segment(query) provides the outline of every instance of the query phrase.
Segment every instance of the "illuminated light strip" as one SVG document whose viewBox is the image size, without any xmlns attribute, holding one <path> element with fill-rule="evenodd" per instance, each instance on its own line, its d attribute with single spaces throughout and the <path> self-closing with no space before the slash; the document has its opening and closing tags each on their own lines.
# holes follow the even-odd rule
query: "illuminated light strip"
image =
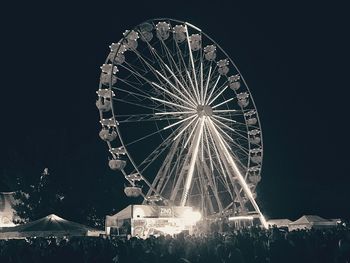
<svg viewBox="0 0 350 263">
<path fill-rule="evenodd" d="M 185 206 L 187 199 L 188 194 L 192 181 L 195 164 L 197 159 L 200 142 L 201 136 L 203 132 L 204 122 L 206 118 L 206 116 L 203 116 L 201 120 L 200 127 L 198 128 L 199 130 L 196 135 L 197 136 L 196 139 L 193 150 L 189 168 L 186 180 L 182 197 L 180 205 L 183 206 Z"/>
<path fill-rule="evenodd" d="M 170 125 L 163 128 L 163 130 L 169 129 L 170 128 L 185 121 L 190 119 L 191 118 L 195 117 L 197 115 L 192 115 L 184 119 Z"/>
<path fill-rule="evenodd" d="M 209 105 L 215 101 L 228 87 L 229 86 L 225 86 L 215 97 L 216 98 L 214 98 L 208 103 Z"/>
<path fill-rule="evenodd" d="M 260 220 L 263 226 L 267 229 L 268 229 L 268 225 L 265 218 L 261 212 L 259 207 L 256 202 L 250 189 L 246 183 L 244 179 L 234 161 L 232 157 L 225 146 L 225 145 L 219 133 L 218 132 L 210 119 L 208 119 L 208 124 L 212 126 L 211 127 L 216 136 L 220 143 L 225 155 L 233 169 L 240 183 L 248 197 L 253 206 L 260 216 Z"/>
<path fill-rule="evenodd" d="M 232 217 L 229 217 L 228 219 L 229 221 L 244 220 L 252 220 L 255 218 L 252 216 L 236 216 Z"/>
<path fill-rule="evenodd" d="M 209 83 L 211 74 L 212 66 L 210 65 L 208 76 L 205 88 L 204 94 L 203 105 L 206 100 L 206 97 Z"/>
<path fill-rule="evenodd" d="M 184 145 L 184 147 L 185 149 L 189 141 L 197 126 L 199 121 L 199 118 L 198 118 L 191 132 L 190 132 L 189 136 Z"/>
<path fill-rule="evenodd" d="M 213 110 L 214 113 L 218 113 L 231 112 L 238 112 L 238 110 Z"/>
<path fill-rule="evenodd" d="M 154 114 L 156 115 L 170 115 L 185 114 L 196 113 L 196 111 L 185 111 L 181 112 L 160 112 Z"/>
<path fill-rule="evenodd" d="M 235 97 L 231 98 L 214 106 L 211 108 L 213 109 L 218 107 L 233 100 L 234 98 Z"/>
<path fill-rule="evenodd" d="M 155 86 L 165 92 L 171 96 L 172 96 L 186 104 L 190 106 L 194 107 L 196 106 L 188 101 L 186 101 L 178 96 L 171 92 L 166 89 L 165 89 L 156 83 L 155 82 L 151 82 L 152 85 Z"/>
<path fill-rule="evenodd" d="M 194 109 L 192 108 L 191 108 L 177 104 L 167 101 L 162 100 L 154 97 L 150 97 L 151 99 L 167 104 L 177 107 L 184 108 L 184 109 L 192 111 Z"/>
<path fill-rule="evenodd" d="M 165 66 L 167 69 L 171 74 L 174 78 L 175 80 L 179 85 L 185 92 L 188 96 L 188 98 L 193 104 L 194 102 L 194 106 L 196 103 L 194 99 L 193 99 L 191 95 L 179 80 L 173 72 L 168 66 L 168 65 L 165 64 Z"/>
<path fill-rule="evenodd" d="M 194 103 L 187 98 L 189 97 L 184 96 L 180 90 L 171 82 L 170 82 L 168 78 L 164 76 L 157 70 L 156 69 L 156 73 L 162 77 L 168 84 L 180 94 L 186 99 L 189 100 L 186 102 L 193 106 L 195 106 L 195 103 Z M 169 71 L 171 71 L 169 67 L 167 67 Z"/>
<path fill-rule="evenodd" d="M 197 120 L 195 119 L 197 118 L 193 119 L 177 134 L 174 138 L 173 141 L 175 141 L 188 127 L 192 124 L 194 120 Z"/>
<path fill-rule="evenodd" d="M 210 99 L 219 81 L 221 77 L 221 75 L 219 75 L 216 82 L 215 82 L 214 86 L 211 91 L 206 101 L 206 104 L 208 104 L 208 102 Z"/>
</svg>

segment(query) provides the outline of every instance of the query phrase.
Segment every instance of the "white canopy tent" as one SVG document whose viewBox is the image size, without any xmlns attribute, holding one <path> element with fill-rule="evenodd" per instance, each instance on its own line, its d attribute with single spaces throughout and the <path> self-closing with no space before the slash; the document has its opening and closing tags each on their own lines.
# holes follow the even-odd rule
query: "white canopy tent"
<svg viewBox="0 0 350 263">
<path fill-rule="evenodd" d="M 0 239 L 19 239 L 29 237 L 48 237 L 53 236 L 57 237 L 70 236 L 97 236 L 104 233 L 104 231 L 100 231 L 86 226 L 81 224 L 66 220 L 56 215 L 52 214 L 42 218 L 25 224 L 12 227 L 5 227 L 0 229 Z"/>
<path fill-rule="evenodd" d="M 304 215 L 295 221 L 290 223 L 289 226 L 289 231 L 291 231 L 299 229 L 304 229 L 319 228 L 317 229 L 323 228 L 327 228 L 334 227 L 338 224 L 336 222 L 331 220 L 325 219 L 319 216 L 313 215 Z"/>
</svg>

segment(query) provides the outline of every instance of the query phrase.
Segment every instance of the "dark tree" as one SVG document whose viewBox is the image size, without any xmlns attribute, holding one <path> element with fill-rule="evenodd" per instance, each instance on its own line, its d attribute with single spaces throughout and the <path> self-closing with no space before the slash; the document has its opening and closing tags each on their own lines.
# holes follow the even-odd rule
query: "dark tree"
<svg viewBox="0 0 350 263">
<path fill-rule="evenodd" d="M 29 184 L 25 182 L 20 183 L 20 190 L 16 192 L 15 197 L 17 202 L 14 208 L 16 212 L 15 212 L 20 219 L 20 223 L 35 220 L 53 213 L 58 214 L 62 211 L 62 207 L 64 199 L 64 195 L 60 189 L 59 185 L 53 177 L 49 173 L 47 168 L 45 168 L 39 179 Z"/>
</svg>

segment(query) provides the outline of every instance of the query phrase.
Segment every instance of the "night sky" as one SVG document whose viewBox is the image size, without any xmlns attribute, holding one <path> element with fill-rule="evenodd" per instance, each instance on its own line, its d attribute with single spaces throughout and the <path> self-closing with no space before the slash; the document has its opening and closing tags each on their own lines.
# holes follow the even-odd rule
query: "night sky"
<svg viewBox="0 0 350 263">
<path fill-rule="evenodd" d="M 5 178 L 23 175 L 30 180 L 38 177 L 44 168 L 48 167 L 52 175 L 62 179 L 62 185 L 71 190 L 71 202 L 66 211 L 73 219 L 78 205 L 84 206 L 92 200 L 95 204 L 118 210 L 124 207 L 128 201 L 123 192 L 124 181 L 121 175 L 112 173 L 107 166 L 108 154 L 106 145 L 97 137 L 100 127 L 98 113 L 95 104 L 101 66 L 108 54 L 110 44 L 119 40 L 123 32 L 150 18 L 167 17 L 186 21 L 200 28 L 215 40 L 233 59 L 247 82 L 259 112 L 264 138 L 264 159 L 261 183 L 258 188 L 258 202 L 268 218 L 286 217 L 294 220 L 303 214 L 317 214 L 328 218 L 350 217 L 349 130 L 349 34 L 349 20 L 346 6 L 321 4 L 317 2 L 307 5 L 292 0 L 290 4 L 280 3 L 240 4 L 236 1 L 212 1 L 206 4 L 202 1 L 165 1 L 156 3 L 148 1 L 118 1 L 87 3 L 54 4 L 49 1 L 39 4 L 29 1 L 4 4 L 1 8 L 1 82 L 0 191 L 13 190 L 14 186 L 5 182 Z"/>
</svg>

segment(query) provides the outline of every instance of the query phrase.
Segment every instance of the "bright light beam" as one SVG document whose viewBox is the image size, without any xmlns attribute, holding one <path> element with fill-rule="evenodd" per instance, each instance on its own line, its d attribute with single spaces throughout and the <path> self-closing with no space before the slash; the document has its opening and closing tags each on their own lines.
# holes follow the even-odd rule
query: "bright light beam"
<svg viewBox="0 0 350 263">
<path fill-rule="evenodd" d="M 241 185 L 253 206 L 258 213 L 260 217 L 260 220 L 263 226 L 267 229 L 268 229 L 268 225 L 265 218 L 261 212 L 259 207 L 256 202 L 250 189 L 246 183 L 244 179 L 234 161 L 231 155 L 227 149 L 219 133 L 218 132 L 210 119 L 208 119 L 208 123 L 210 126 L 222 149 L 224 154 L 228 160 L 230 165 L 238 179 Z"/>
<path fill-rule="evenodd" d="M 181 206 L 185 206 L 187 199 L 188 194 L 192 181 L 195 164 L 197 159 L 201 136 L 203 132 L 204 122 L 206 118 L 204 115 L 201 119 L 200 125 L 197 129 L 196 134 L 196 138 L 193 146 L 193 150 L 191 158 L 190 165 L 184 187 L 183 193 L 180 204 Z"/>
</svg>

